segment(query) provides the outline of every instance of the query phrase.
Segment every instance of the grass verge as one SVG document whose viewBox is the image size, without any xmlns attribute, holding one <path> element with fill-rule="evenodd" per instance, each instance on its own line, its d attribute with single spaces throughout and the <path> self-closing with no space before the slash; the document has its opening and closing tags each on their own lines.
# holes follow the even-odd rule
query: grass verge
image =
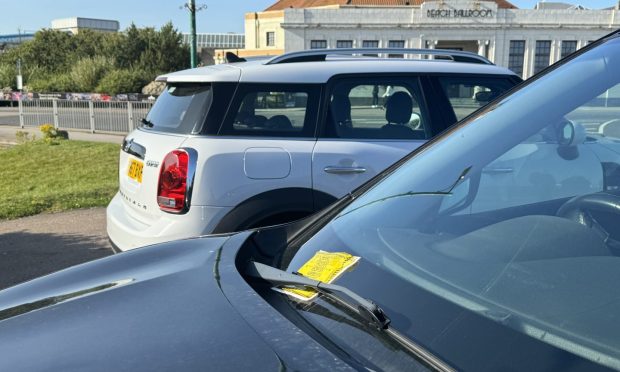
<svg viewBox="0 0 620 372">
<path fill-rule="evenodd" d="M 55 145 L 49 145 L 42 141 L 29 142 L 0 150 L 0 220 L 10 219 L 37 214 L 43 212 L 55 212 L 73 209 L 107 205 L 118 188 L 118 162 L 119 146 L 114 144 L 64 140 Z"/>
</svg>

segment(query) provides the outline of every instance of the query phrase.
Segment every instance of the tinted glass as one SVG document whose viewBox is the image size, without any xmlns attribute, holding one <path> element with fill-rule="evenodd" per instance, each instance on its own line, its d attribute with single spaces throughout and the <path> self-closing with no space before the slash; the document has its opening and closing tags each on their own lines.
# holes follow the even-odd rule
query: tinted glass
<svg viewBox="0 0 620 372">
<path fill-rule="evenodd" d="M 357 268 L 345 273 L 338 282 L 377 302 L 393 316 L 391 325 L 461 370 L 493 370 L 494 359 L 471 358 L 482 350 L 505 350 L 498 359 L 514 359 L 538 369 L 592 369 L 589 363 L 620 369 L 620 322 L 615 321 L 620 310 L 620 228 L 620 68 L 620 39 L 612 39 L 529 82 L 519 90 L 453 129 L 448 135 L 431 144 L 352 202 L 298 250 L 290 262 L 284 262 L 292 272 L 299 269 L 316 251 L 346 252 L 361 257 Z M 320 329 L 330 333 L 326 321 L 308 318 Z M 495 338 L 499 328 L 506 330 L 506 338 Z M 475 331 L 467 329 L 472 321 L 476 324 Z M 438 302 L 425 295 L 430 294 L 443 300 Z"/>
<path fill-rule="evenodd" d="M 504 78 L 460 77 L 439 77 L 439 81 L 454 111 L 457 121 L 462 119 L 501 95 L 504 92 L 514 85 L 508 79 Z"/>
<path fill-rule="evenodd" d="M 149 112 L 146 118 L 149 124 L 142 127 L 163 132 L 187 134 L 193 133 L 199 131 L 203 123 L 212 99 L 211 85 L 199 84 L 171 84 L 166 87 Z"/>
<path fill-rule="evenodd" d="M 510 40 L 508 68 L 515 72 L 518 76 L 522 77 L 523 75 L 524 56 L 525 50 L 525 40 Z"/>
<path fill-rule="evenodd" d="M 342 80 L 334 84 L 330 94 L 329 109 L 326 126 L 327 137 L 346 138 L 391 139 L 426 139 L 431 132 L 426 119 L 426 113 L 421 103 L 421 95 L 417 80 L 413 78 L 395 78 L 391 79 L 381 78 L 360 78 Z"/>
<path fill-rule="evenodd" d="M 310 48 L 313 49 L 323 49 L 327 48 L 327 41 L 325 40 L 311 40 Z"/>
<path fill-rule="evenodd" d="M 337 43 L 336 47 L 339 48 L 353 48 L 353 41 L 351 40 L 338 40 Z"/>
<path fill-rule="evenodd" d="M 547 40 L 540 41 L 536 41 L 536 46 L 534 60 L 534 74 L 538 73 L 548 66 L 550 62 L 550 57 L 551 41 Z"/>
<path fill-rule="evenodd" d="M 561 46 L 561 58 L 564 58 L 571 54 L 577 50 L 577 41 L 573 40 L 574 41 L 563 40 Z"/>
<path fill-rule="evenodd" d="M 316 89 L 310 88 L 291 86 L 283 88 L 283 86 L 245 85 L 239 89 L 233 107 L 220 134 L 231 135 L 272 136 L 288 136 L 292 137 L 313 136 L 314 132 L 314 119 L 316 111 L 316 104 L 317 96 Z"/>
<path fill-rule="evenodd" d="M 405 46 L 405 41 L 401 40 L 390 40 L 388 43 L 388 47 L 391 48 L 404 48 Z M 389 57 L 392 58 L 404 58 L 404 54 L 389 54 Z"/>
</svg>

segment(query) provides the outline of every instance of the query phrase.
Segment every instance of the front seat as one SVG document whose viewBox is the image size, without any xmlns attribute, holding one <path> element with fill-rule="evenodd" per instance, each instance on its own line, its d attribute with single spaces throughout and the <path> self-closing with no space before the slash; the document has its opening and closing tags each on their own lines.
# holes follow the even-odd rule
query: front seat
<svg viewBox="0 0 620 372">
<path fill-rule="evenodd" d="M 333 119 L 334 125 L 332 128 L 328 127 L 327 129 L 331 131 L 335 130 L 337 137 L 348 137 L 352 128 L 351 111 L 351 105 L 349 97 L 345 95 L 334 95 L 330 104 L 330 112 Z"/>
<path fill-rule="evenodd" d="M 385 105 L 386 115 L 386 119 L 388 123 L 381 128 L 384 138 L 403 139 L 420 139 L 424 138 L 423 132 L 421 136 L 407 125 L 410 120 L 413 107 L 413 103 L 411 97 L 405 92 L 399 91 L 390 96 Z"/>
<path fill-rule="evenodd" d="M 276 115 L 266 120 L 265 124 L 264 122 L 264 127 L 268 129 L 281 130 L 289 130 L 293 128 L 292 124 L 290 120 L 287 116 L 283 115 Z"/>
</svg>

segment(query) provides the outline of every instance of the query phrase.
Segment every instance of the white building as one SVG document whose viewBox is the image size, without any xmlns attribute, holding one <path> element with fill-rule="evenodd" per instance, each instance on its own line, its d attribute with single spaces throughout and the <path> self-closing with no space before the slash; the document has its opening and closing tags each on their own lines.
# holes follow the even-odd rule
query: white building
<svg viewBox="0 0 620 372">
<path fill-rule="evenodd" d="M 594 40 L 620 27 L 620 13 L 618 6 L 607 9 L 587 9 L 583 7 L 560 3 L 540 3 L 533 9 L 519 9 L 506 0 L 280 0 L 263 12 L 249 13 L 245 15 L 245 36 L 246 48 L 241 54 L 245 56 L 279 54 L 286 52 L 315 48 L 366 47 L 390 47 L 455 49 L 475 52 L 484 56 L 499 65 L 508 67 L 526 78 Z"/>
<path fill-rule="evenodd" d="M 90 18 L 72 17 L 71 18 L 57 19 L 51 21 L 51 29 L 69 32 L 76 34 L 81 30 L 88 29 L 105 32 L 118 32 L 120 27 L 119 22 L 115 20 L 94 19 Z"/>
</svg>

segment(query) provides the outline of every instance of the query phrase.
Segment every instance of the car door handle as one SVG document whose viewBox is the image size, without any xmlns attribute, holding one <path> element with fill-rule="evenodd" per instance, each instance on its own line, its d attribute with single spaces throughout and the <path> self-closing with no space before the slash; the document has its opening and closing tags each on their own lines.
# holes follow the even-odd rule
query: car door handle
<svg viewBox="0 0 620 372">
<path fill-rule="evenodd" d="M 483 169 L 483 173 L 492 174 L 505 174 L 514 172 L 514 169 L 512 168 L 486 168 L 488 169 Z"/>
<path fill-rule="evenodd" d="M 362 167 L 354 167 L 332 166 L 327 166 L 323 169 L 326 173 L 335 174 L 357 174 L 366 172 L 366 168 Z"/>
</svg>

